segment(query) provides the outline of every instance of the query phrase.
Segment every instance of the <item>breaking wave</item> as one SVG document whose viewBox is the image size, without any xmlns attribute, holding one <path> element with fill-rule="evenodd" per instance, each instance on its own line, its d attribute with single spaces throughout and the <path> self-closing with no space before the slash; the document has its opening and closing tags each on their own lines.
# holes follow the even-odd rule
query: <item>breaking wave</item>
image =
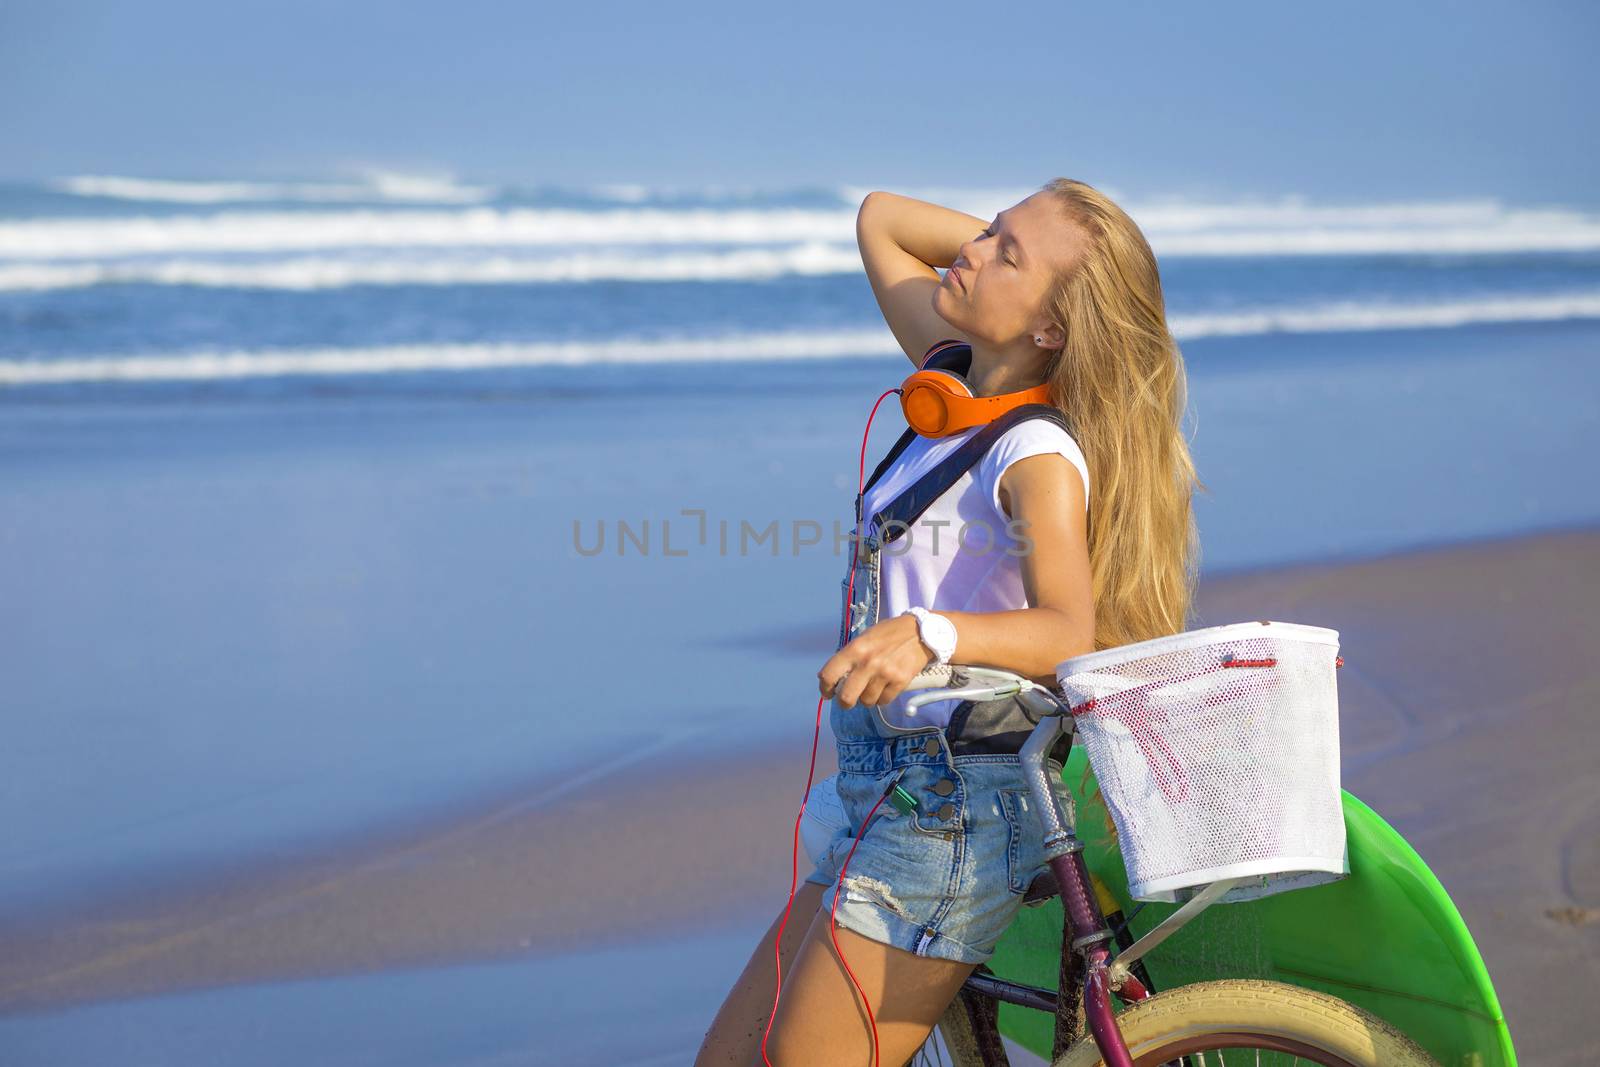
<svg viewBox="0 0 1600 1067">
<path fill-rule="evenodd" d="M 900 352 L 892 335 L 881 329 L 843 331 L 797 331 L 683 339 L 439 344 L 191 352 L 180 354 L 0 361 L 0 386 L 121 381 L 206 380 L 293 375 L 345 375 L 619 363 L 754 361 L 883 356 Z M 1407 304 L 1345 303 L 1173 317 L 1170 324 L 1178 340 L 1258 334 L 1432 328 L 1499 322 L 1525 322 L 1600 318 L 1600 290 L 1541 296 L 1488 296 L 1467 300 Z"/>
</svg>

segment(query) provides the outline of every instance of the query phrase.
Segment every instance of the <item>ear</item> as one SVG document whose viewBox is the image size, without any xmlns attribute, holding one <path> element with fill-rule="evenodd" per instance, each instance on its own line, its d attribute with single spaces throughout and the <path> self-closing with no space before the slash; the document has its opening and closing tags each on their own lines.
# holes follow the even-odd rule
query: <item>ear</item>
<svg viewBox="0 0 1600 1067">
<path fill-rule="evenodd" d="M 1054 350 L 1060 349 L 1065 345 L 1067 337 L 1066 331 L 1054 322 L 1045 322 L 1030 332 L 1029 337 L 1031 341 L 1034 337 L 1043 338 L 1043 342 L 1039 347 Z"/>
</svg>

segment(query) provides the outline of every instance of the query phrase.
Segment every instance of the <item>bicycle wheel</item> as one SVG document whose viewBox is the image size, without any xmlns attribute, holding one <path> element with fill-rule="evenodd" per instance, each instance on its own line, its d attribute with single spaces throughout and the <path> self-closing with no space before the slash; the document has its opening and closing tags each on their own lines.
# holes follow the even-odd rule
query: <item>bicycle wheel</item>
<svg viewBox="0 0 1600 1067">
<path fill-rule="evenodd" d="M 1197 1067 L 1311 1064 L 1340 1067 L 1439 1067 L 1435 1060 L 1391 1024 L 1338 998 L 1289 984 L 1257 980 L 1223 980 L 1192 984 L 1159 993 L 1119 1014 L 1117 1020 L 1137 1067 L 1154 1067 L 1187 1058 Z M 1093 1067 L 1103 1062 L 1093 1040 L 1086 1036 L 1055 1061 L 1054 1067 Z"/>
</svg>

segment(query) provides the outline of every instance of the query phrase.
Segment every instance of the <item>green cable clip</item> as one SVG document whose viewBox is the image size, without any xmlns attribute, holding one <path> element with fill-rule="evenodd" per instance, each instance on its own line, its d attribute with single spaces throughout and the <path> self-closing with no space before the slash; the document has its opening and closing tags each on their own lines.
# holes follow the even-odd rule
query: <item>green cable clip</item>
<svg viewBox="0 0 1600 1067">
<path fill-rule="evenodd" d="M 892 805 L 903 814 L 912 815 L 917 809 L 917 803 L 916 798 L 899 784 L 906 771 L 906 767 L 901 767 L 891 780 L 890 789 L 886 791 L 888 797 Z"/>
<path fill-rule="evenodd" d="M 906 772 L 906 768 L 902 767 L 895 772 L 883 794 L 897 810 L 904 814 L 910 815 L 916 811 L 918 806 L 915 796 L 898 784 Z"/>
<path fill-rule="evenodd" d="M 908 815 L 914 814 L 918 806 L 915 797 L 897 783 L 889 794 L 890 803 L 902 813 Z"/>
</svg>

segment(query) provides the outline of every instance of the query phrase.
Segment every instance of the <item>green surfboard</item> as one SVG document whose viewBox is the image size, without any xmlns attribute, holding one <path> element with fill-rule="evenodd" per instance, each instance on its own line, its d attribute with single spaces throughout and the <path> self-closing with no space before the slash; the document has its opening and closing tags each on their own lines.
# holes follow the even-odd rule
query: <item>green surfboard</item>
<svg viewBox="0 0 1600 1067">
<path fill-rule="evenodd" d="M 1447 1067 L 1510 1067 L 1517 1062 L 1506 1024 L 1484 963 L 1462 918 L 1440 883 L 1408 843 L 1373 810 L 1347 792 L 1343 793 L 1350 875 L 1336 882 L 1289 891 L 1251 901 L 1213 905 L 1143 960 L 1157 990 L 1219 978 L 1260 978 L 1298 985 L 1335 995 L 1394 1024 Z M 1001 978 L 1054 988 L 1058 979 L 1063 914 L 1059 897 L 1022 909 L 988 965 Z M 1127 912 L 1132 912 L 1124 867 L 1108 815 L 1081 747 L 1074 747 L 1062 775 L 1077 804 L 1077 828 L 1089 867 Z M 1049 1060 L 1054 1022 L 1046 1013 L 1002 1003 L 999 1026 L 1005 1036 Z M 1132 933 L 1140 936 L 1173 911 L 1176 905 L 1150 903 L 1131 922 Z"/>
</svg>

